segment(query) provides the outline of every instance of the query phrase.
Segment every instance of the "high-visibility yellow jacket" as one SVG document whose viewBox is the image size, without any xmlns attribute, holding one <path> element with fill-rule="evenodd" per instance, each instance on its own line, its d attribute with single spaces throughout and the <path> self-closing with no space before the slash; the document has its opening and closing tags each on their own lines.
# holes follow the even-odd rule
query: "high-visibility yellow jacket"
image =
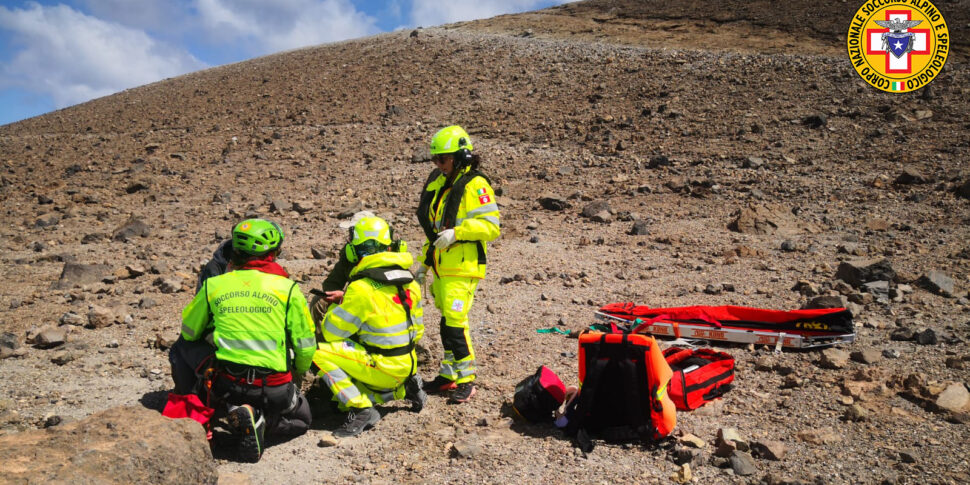
<svg viewBox="0 0 970 485">
<path fill-rule="evenodd" d="M 363 257 L 350 274 L 350 281 L 341 303 L 331 307 L 320 324 L 325 342 L 352 340 L 362 345 L 372 353 L 393 357 L 401 355 L 412 355 L 415 344 L 423 337 L 424 332 L 420 285 L 416 283 L 408 269 L 413 262 L 412 256 L 406 252 L 383 252 Z M 406 302 L 409 306 L 411 321 L 408 320 L 395 282 L 402 284 Z"/>
<path fill-rule="evenodd" d="M 475 176 L 465 185 L 454 223 L 454 227 L 457 243 L 443 249 L 433 248 L 432 264 L 438 276 L 453 276 L 477 278 L 484 278 L 486 271 L 487 242 L 496 239 L 500 234 L 500 215 L 494 192 L 488 181 L 483 176 Z M 426 185 L 423 196 L 430 196 L 429 191 L 434 193 L 428 215 L 437 233 L 450 227 L 444 227 L 446 201 L 451 191 L 451 187 L 445 188 L 447 178 L 442 174 Z M 422 248 L 422 254 L 427 254 L 429 247 L 435 241 L 426 239 Z M 469 172 L 470 168 L 466 167 L 462 174 Z"/>
<path fill-rule="evenodd" d="M 237 270 L 206 279 L 198 293 L 182 312 L 182 334 L 186 340 L 194 341 L 201 338 L 212 328 L 218 360 L 287 372 L 288 347 L 295 352 L 294 372 L 304 374 L 311 364 L 316 345 L 314 329 L 306 300 L 297 283 L 287 278 L 254 270 Z"/>
</svg>

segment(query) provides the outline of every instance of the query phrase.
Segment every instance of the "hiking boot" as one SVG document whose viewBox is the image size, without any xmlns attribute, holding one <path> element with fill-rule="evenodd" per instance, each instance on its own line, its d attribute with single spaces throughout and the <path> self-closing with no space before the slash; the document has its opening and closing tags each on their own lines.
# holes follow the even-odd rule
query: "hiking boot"
<svg viewBox="0 0 970 485">
<path fill-rule="evenodd" d="M 440 375 L 437 375 L 433 381 L 425 381 L 422 386 L 424 391 L 428 393 L 440 393 L 455 389 L 457 386 L 455 382 Z"/>
<path fill-rule="evenodd" d="M 418 413 L 422 410 L 427 399 L 427 395 L 423 389 L 422 390 L 423 384 L 417 373 L 408 378 L 405 383 L 405 399 L 411 403 L 412 408 L 412 412 Z"/>
<path fill-rule="evenodd" d="M 457 386 L 451 395 L 450 402 L 455 403 L 463 403 L 469 401 L 476 392 L 475 386 L 470 381 L 465 383 L 459 384 Z"/>
<path fill-rule="evenodd" d="M 231 406 L 227 419 L 230 427 L 235 435 L 239 438 L 237 452 L 239 459 L 248 462 L 254 463 L 259 461 L 263 450 L 263 443 L 265 427 L 265 421 L 262 415 L 256 416 L 256 412 L 251 405 Z"/>
<path fill-rule="evenodd" d="M 333 436 L 341 438 L 358 436 L 364 431 L 374 426 L 381 418 L 380 413 L 371 406 L 366 408 L 352 408 L 348 411 L 346 420 L 343 425 L 333 432 Z"/>
</svg>

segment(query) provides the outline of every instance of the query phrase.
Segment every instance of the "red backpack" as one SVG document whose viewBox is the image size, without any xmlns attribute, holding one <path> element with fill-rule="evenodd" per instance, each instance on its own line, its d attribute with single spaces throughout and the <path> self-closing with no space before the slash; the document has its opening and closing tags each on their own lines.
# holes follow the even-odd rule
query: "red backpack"
<svg viewBox="0 0 970 485">
<path fill-rule="evenodd" d="M 673 373 L 668 389 L 669 396 L 678 410 L 686 411 L 695 409 L 721 396 L 732 387 L 731 383 L 734 379 L 734 358 L 729 354 L 706 348 L 698 349 L 691 349 L 676 347 L 671 347 L 662 352 Z"/>
</svg>

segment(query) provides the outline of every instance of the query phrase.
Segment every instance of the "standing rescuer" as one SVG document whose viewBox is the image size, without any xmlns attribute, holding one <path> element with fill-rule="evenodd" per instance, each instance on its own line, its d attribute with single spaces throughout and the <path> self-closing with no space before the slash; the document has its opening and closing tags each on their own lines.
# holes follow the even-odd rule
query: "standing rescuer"
<svg viewBox="0 0 970 485">
<path fill-rule="evenodd" d="M 417 374 L 416 344 L 424 334 L 420 287 L 414 280 L 409 268 L 414 261 L 403 242 L 395 240 L 386 221 L 377 217 L 365 217 L 351 228 L 349 242 L 345 249 L 347 260 L 354 265 L 349 277 L 349 283 L 340 303 L 329 308 L 320 324 L 322 337 L 313 358 L 313 372 L 326 384 L 340 408 L 347 411 L 346 422 L 332 434 L 338 437 L 353 437 L 375 425 L 382 417 L 373 405 L 404 398 L 411 402 L 414 412 L 423 409 L 426 397 Z"/>
<path fill-rule="evenodd" d="M 423 257 L 416 277 L 422 285 L 429 271 L 434 274 L 431 290 L 436 306 L 441 312 L 440 331 L 444 352 L 439 374 L 435 379 L 424 383 L 424 391 L 436 393 L 451 391 L 451 402 L 464 403 L 475 394 L 476 362 L 469 329 L 468 316 L 478 283 L 486 274 L 487 242 L 496 239 L 500 234 L 500 216 L 494 192 L 487 177 L 479 171 L 480 158 L 472 153 L 473 146 L 467 132 L 458 125 L 442 128 L 431 138 L 430 151 L 435 167 L 422 190 L 417 216 L 420 224 L 427 238 L 422 248 Z"/>
<path fill-rule="evenodd" d="M 264 433 L 286 438 L 306 433 L 311 421 L 309 405 L 293 381 L 291 370 L 301 377 L 309 369 L 315 346 L 314 330 L 306 300 L 299 287 L 275 261 L 283 241 L 283 233 L 276 223 L 260 219 L 249 219 L 235 225 L 232 235 L 232 255 L 227 273 L 205 279 L 198 293 L 182 312 L 182 337 L 190 342 L 210 337 L 215 347 L 214 375 L 210 375 L 212 396 L 228 404 L 228 423 L 238 439 L 238 456 L 245 461 L 258 461 L 264 448 Z M 290 361 L 291 349 L 295 358 Z"/>
</svg>

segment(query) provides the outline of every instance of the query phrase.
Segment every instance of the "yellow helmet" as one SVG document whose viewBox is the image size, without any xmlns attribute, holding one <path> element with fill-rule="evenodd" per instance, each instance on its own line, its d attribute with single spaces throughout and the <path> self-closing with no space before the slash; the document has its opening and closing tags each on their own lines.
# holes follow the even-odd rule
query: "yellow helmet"
<svg viewBox="0 0 970 485">
<path fill-rule="evenodd" d="M 350 230 L 349 240 L 345 250 L 348 261 L 355 263 L 365 256 L 388 250 L 394 244 L 393 231 L 385 220 L 379 217 L 363 217 Z"/>
<path fill-rule="evenodd" d="M 461 127 L 457 125 L 452 125 L 439 130 L 433 137 L 430 144 L 430 151 L 431 155 L 446 154 L 454 153 L 464 148 L 470 152 L 474 149 L 470 139 L 466 131 Z"/>
</svg>

